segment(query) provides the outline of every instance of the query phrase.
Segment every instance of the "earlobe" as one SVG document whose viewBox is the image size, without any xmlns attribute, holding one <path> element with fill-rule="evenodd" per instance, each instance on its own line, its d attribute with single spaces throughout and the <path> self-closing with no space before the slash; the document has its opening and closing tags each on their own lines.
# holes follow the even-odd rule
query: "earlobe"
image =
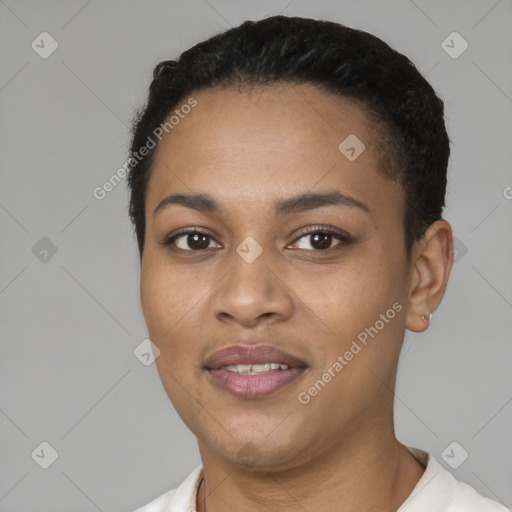
<svg viewBox="0 0 512 512">
<path fill-rule="evenodd" d="M 445 293 L 453 261 L 453 238 L 451 226 L 447 221 L 441 220 L 433 223 L 427 230 L 423 238 L 415 243 L 412 253 L 410 289 L 407 304 L 406 328 L 413 332 L 423 332 L 429 327 L 433 311 L 439 306 Z"/>
</svg>

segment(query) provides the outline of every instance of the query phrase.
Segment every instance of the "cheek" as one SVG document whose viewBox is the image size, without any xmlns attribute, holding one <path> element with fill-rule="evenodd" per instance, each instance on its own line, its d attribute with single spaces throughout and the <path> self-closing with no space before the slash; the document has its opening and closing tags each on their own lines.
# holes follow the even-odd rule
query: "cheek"
<svg viewBox="0 0 512 512">
<path fill-rule="evenodd" d="M 361 332 L 370 327 L 398 301 L 403 304 L 403 276 L 400 270 L 402 262 L 395 260 L 383 250 L 375 249 L 347 260 L 347 264 L 332 268 L 332 272 L 311 276 L 306 281 L 302 276 L 302 288 L 300 295 L 307 298 L 305 302 L 337 336 L 333 336 L 334 344 L 332 350 L 340 350 L 347 341 L 348 345 Z M 380 338 L 396 338 L 396 329 L 401 320 L 397 322 L 393 311 L 393 318 L 382 331 Z"/>
<path fill-rule="evenodd" d="M 181 385 L 187 388 L 192 386 L 190 367 L 197 365 L 194 352 L 191 348 L 194 338 L 191 326 L 196 324 L 198 319 L 194 317 L 194 305 L 197 301 L 197 297 L 194 291 L 194 286 L 189 285 L 190 277 L 177 267 L 173 267 L 148 254 L 148 258 L 144 261 L 141 271 L 141 279 L 140 292 L 142 309 L 150 339 L 160 350 L 159 356 L 155 361 L 163 384 L 170 399 L 174 403 L 186 399 L 180 394 Z"/>
<path fill-rule="evenodd" d="M 201 303 L 201 299 L 205 294 L 205 280 L 201 280 L 196 272 L 179 265 L 172 265 L 166 260 L 165 255 L 153 254 L 148 252 L 141 269 L 140 295 L 142 310 L 151 339 L 158 340 L 163 344 L 173 338 L 187 336 L 191 321 L 195 320 L 196 310 Z"/>
<path fill-rule="evenodd" d="M 177 282 L 176 277 L 169 267 L 162 264 L 155 258 L 149 255 L 144 261 L 141 271 L 140 293 L 142 310 L 145 318 L 148 329 L 151 335 L 158 337 L 162 336 L 165 331 L 171 327 L 173 320 L 177 318 L 185 300 L 183 287 Z"/>
</svg>

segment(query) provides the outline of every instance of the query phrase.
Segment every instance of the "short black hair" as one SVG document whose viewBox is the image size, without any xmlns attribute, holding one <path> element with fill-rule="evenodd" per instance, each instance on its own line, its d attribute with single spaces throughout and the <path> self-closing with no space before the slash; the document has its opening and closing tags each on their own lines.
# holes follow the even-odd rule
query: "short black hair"
<svg viewBox="0 0 512 512">
<path fill-rule="evenodd" d="M 256 21 L 248 21 L 197 44 L 183 53 L 178 60 L 164 60 L 155 67 L 146 105 L 136 113 L 132 128 L 131 152 L 128 185 L 131 193 L 129 212 L 136 234 L 141 258 L 143 253 L 145 237 L 145 199 L 155 148 L 147 150 L 143 159 L 138 154 L 166 120 L 171 111 L 194 92 L 212 88 L 255 87 L 283 84 L 308 84 L 358 103 L 375 124 L 379 151 L 379 170 L 399 184 L 405 203 L 404 230 L 405 234 L 404 247 L 409 259 L 413 241 L 421 239 L 429 225 L 441 218 L 444 207 L 450 149 L 444 119 L 444 103 L 409 59 L 372 34 L 329 21 L 279 15 Z"/>
</svg>

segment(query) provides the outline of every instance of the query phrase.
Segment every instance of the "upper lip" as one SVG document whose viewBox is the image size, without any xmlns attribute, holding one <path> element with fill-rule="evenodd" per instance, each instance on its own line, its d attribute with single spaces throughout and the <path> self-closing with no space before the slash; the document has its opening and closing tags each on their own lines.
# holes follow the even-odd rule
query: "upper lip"
<svg viewBox="0 0 512 512">
<path fill-rule="evenodd" d="M 221 349 L 212 354 L 206 361 L 205 366 L 209 369 L 218 369 L 226 366 L 242 364 L 252 364 L 275 363 L 284 364 L 290 367 L 305 367 L 306 365 L 303 361 L 288 353 L 275 347 L 268 345 L 250 345 L 252 346 L 237 344 Z"/>
</svg>

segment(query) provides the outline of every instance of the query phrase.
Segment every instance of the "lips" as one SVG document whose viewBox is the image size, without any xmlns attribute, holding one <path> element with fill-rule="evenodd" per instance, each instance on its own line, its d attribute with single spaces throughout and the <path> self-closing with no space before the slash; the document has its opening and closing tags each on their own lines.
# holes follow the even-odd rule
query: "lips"
<svg viewBox="0 0 512 512">
<path fill-rule="evenodd" d="M 222 390 L 238 398 L 251 399 L 265 397 L 284 387 L 299 378 L 307 368 L 305 362 L 290 354 L 274 347 L 267 345 L 248 346 L 244 345 L 234 345 L 218 351 L 208 358 L 205 365 L 213 385 Z M 241 373 L 233 371 L 239 365 L 265 365 L 270 362 L 274 368 L 260 367 L 259 370 L 265 370 L 264 373 L 255 372 Z M 274 367 L 279 364 L 279 368 Z"/>
</svg>

